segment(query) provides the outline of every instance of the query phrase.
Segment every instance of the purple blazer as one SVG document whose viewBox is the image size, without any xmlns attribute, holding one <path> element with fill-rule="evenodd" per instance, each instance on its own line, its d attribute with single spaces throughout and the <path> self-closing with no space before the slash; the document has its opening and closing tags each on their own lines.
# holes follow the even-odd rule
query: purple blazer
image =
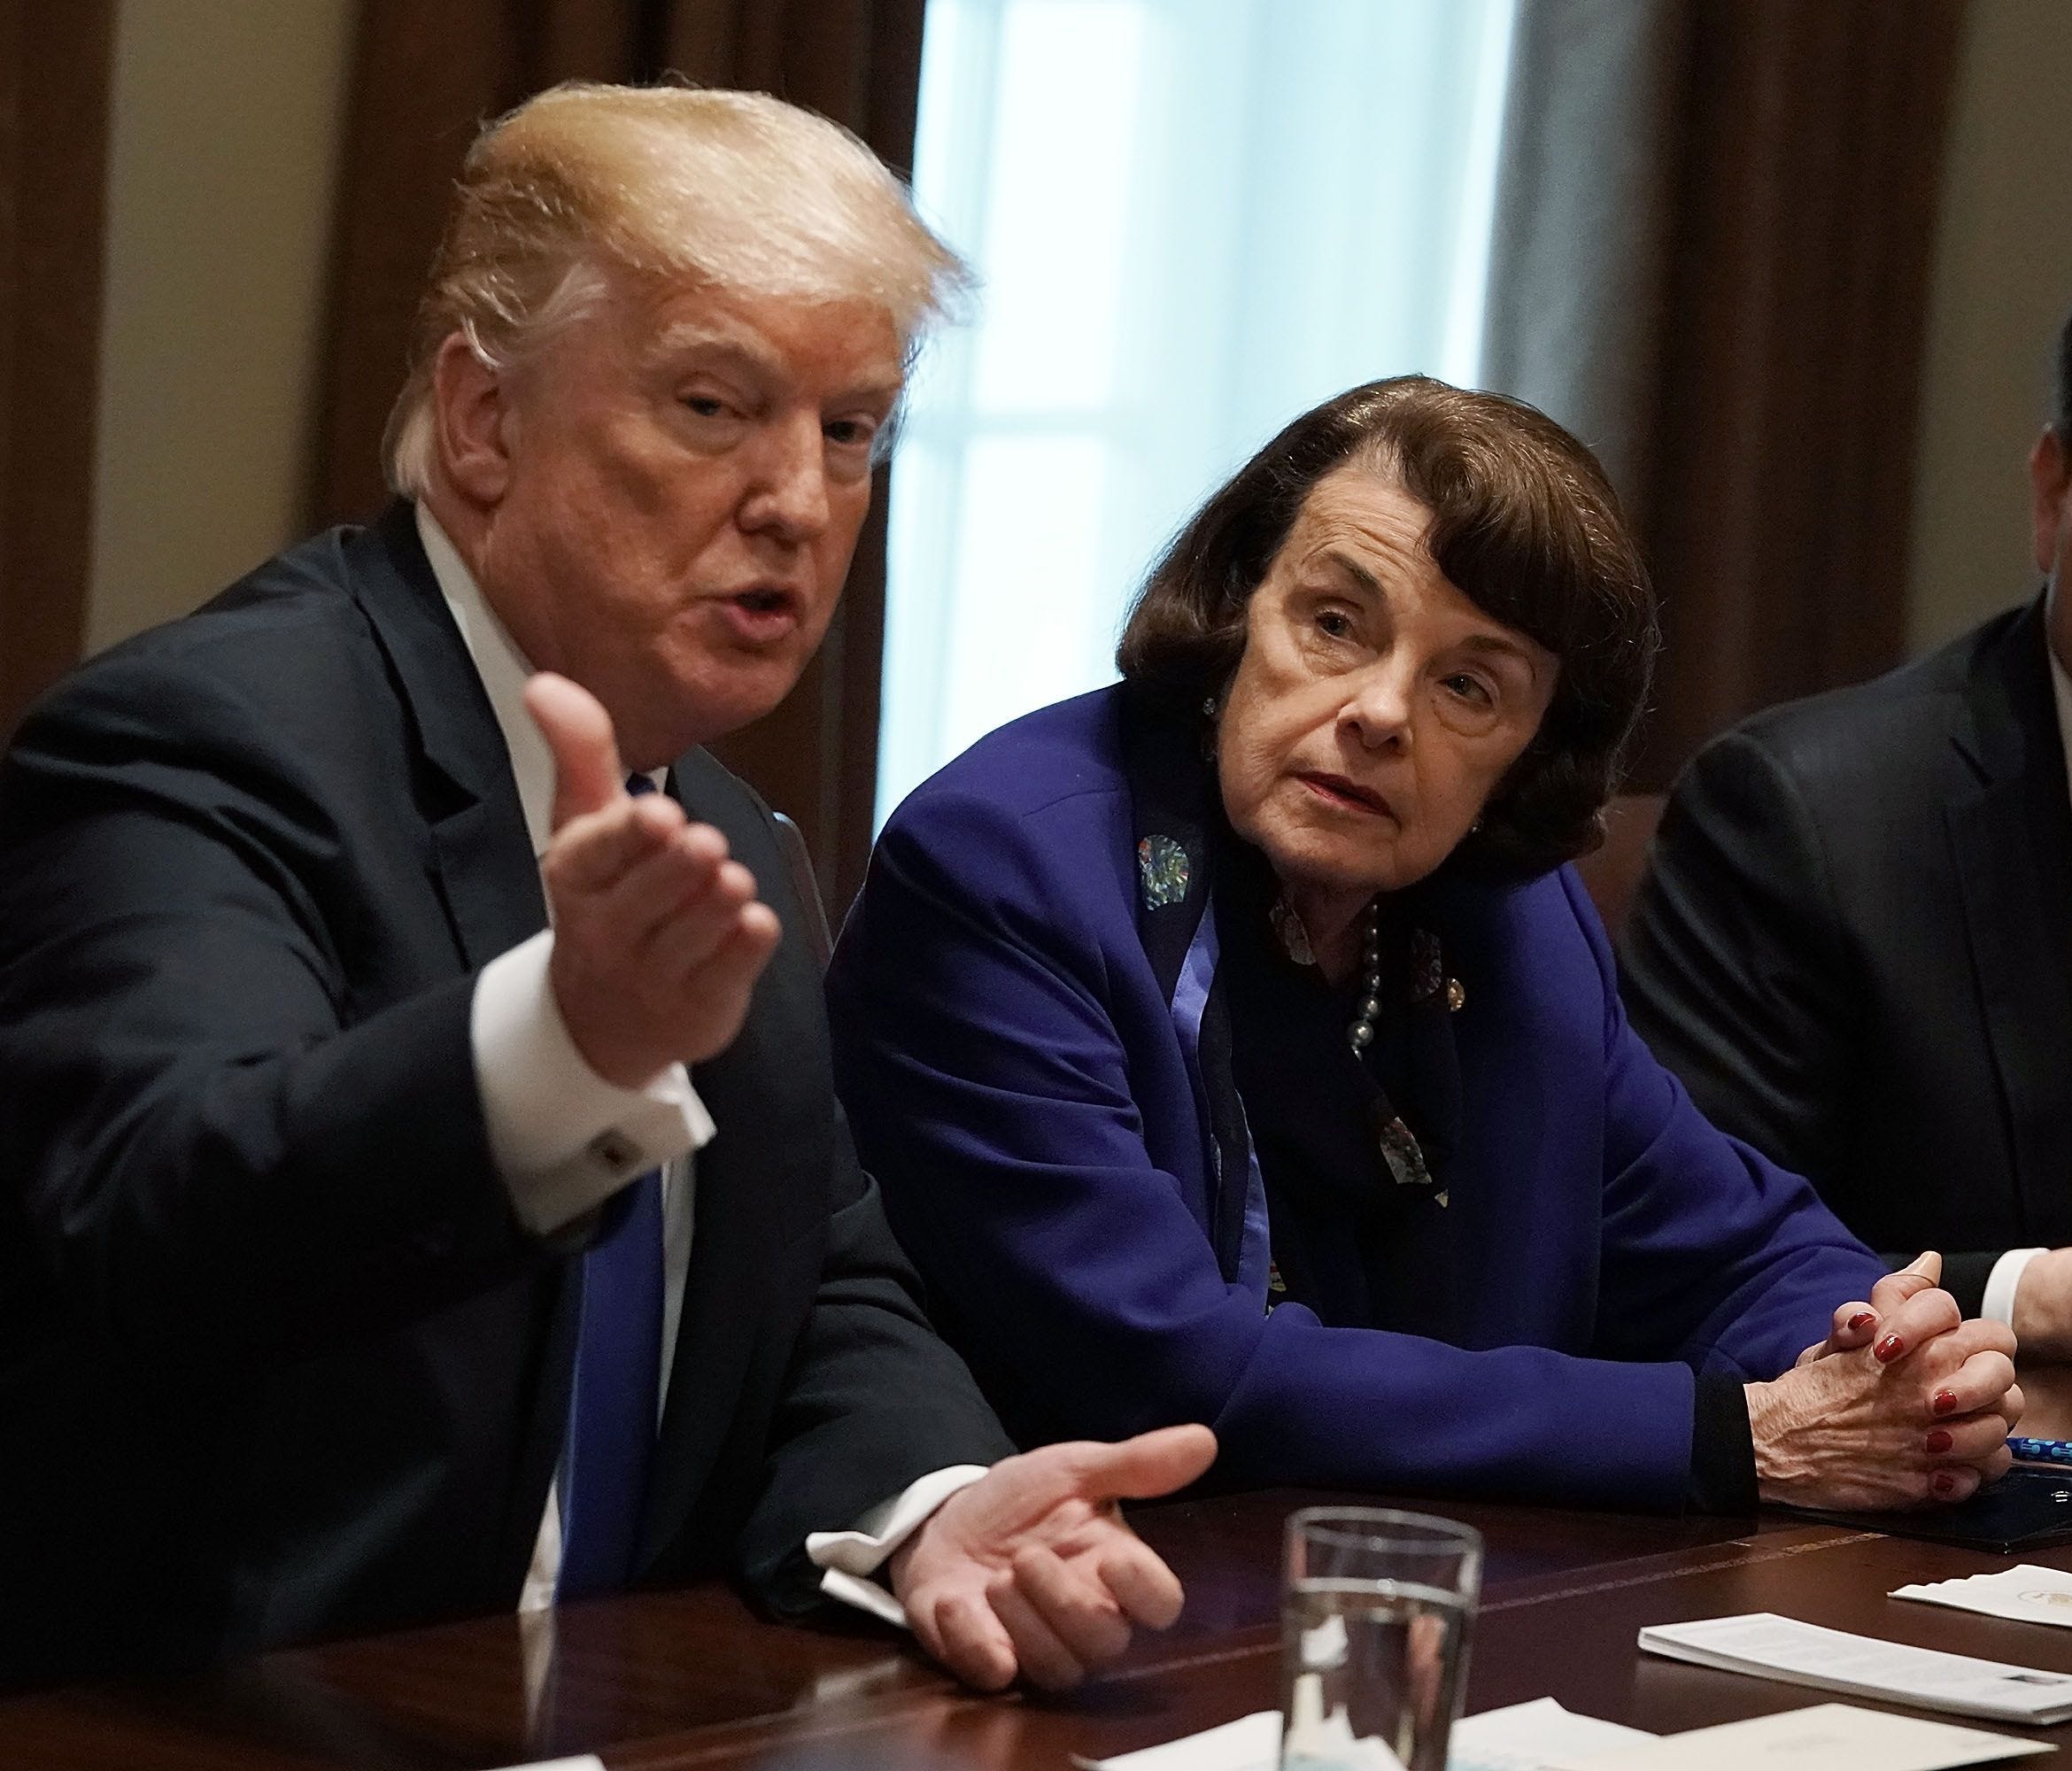
<svg viewBox="0 0 2072 1771">
<path fill-rule="evenodd" d="M 1447 1305 L 1425 1334 L 1326 1326 L 1299 1303 L 1267 1310 L 1268 1230 L 1264 1187 L 1216 1106 L 1229 1077 L 1201 1037 L 1218 952 L 1198 828 L 1208 770 L 1187 747 L 1144 748 L 1136 705 L 1113 688 L 1043 709 L 988 737 L 914 793 L 887 824 L 829 972 L 838 1080 L 864 1160 L 878 1177 L 895 1230 L 925 1276 L 939 1326 L 965 1354 L 1019 1441 L 1120 1436 L 1174 1421 L 1212 1425 L 1227 1481 L 1496 1495 L 1664 1509 L 1682 1505 L 1689 1473 L 1696 1374 L 1767 1380 L 1827 1334 L 1835 1305 L 1866 1296 L 1883 1269 L 1799 1180 L 1712 1127 L 1627 1025 L 1604 932 L 1573 869 L 1517 884 L 1440 878 L 1418 889 L 1466 1002 L 1447 1022 L 1459 1067 L 1458 1134 L 1428 1234 Z M 1144 831 L 1173 827 L 1195 914 L 1173 935 L 1174 868 L 1149 892 L 1138 862 Z"/>
</svg>

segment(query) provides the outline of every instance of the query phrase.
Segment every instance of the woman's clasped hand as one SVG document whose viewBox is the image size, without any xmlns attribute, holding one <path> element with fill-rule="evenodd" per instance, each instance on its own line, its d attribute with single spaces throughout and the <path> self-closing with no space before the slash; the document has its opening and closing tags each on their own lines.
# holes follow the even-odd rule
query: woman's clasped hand
<svg viewBox="0 0 2072 1771">
<path fill-rule="evenodd" d="M 2022 1398 L 2014 1365 L 2016 1341 L 2010 1327 L 1987 1319 L 1964 1320 L 1952 1295 L 1937 1288 L 1940 1257 L 1931 1253 L 1878 1282 L 1869 1300 L 1841 1307 L 1828 1341 L 1807 1349 L 1793 1369 L 1773 1381 L 1746 1387 L 1759 1481 L 1764 1499 L 1809 1506 L 1869 1510 L 1960 1502 L 2007 1471 L 2013 1460 L 2005 1441 L 2022 1414 Z"/>
</svg>

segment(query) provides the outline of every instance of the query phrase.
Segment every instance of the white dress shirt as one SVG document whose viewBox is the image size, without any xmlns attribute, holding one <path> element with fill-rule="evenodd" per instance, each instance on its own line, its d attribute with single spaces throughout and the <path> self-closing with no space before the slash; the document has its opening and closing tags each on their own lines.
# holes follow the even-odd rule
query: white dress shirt
<svg viewBox="0 0 2072 1771">
<path fill-rule="evenodd" d="M 2015 1298 L 2020 1280 L 2029 1262 L 2047 1250 L 2040 1247 L 2005 1251 L 1991 1270 L 1982 1298 L 1981 1316 L 2013 1326 Z M 2072 681 L 2046 638 L 2046 649 L 2053 689 L 2053 703 L 2060 744 L 2067 759 L 2068 779 L 2072 779 Z"/>
<path fill-rule="evenodd" d="M 520 1220 L 537 1234 L 549 1234 L 593 1210 L 638 1176 L 658 1167 L 663 1173 L 664 1295 L 658 1403 L 668 1393 L 692 1241 L 695 1151 L 718 1133 L 680 1063 L 672 1064 L 640 1090 L 617 1088 L 592 1071 L 567 1032 L 548 981 L 551 928 L 491 960 L 479 974 L 471 1006 L 471 1041 L 491 1150 Z M 533 854 L 543 856 L 551 839 L 554 774 L 551 751 L 523 705 L 523 688 L 532 671 L 445 532 L 421 503 L 416 525 L 436 578 L 484 688 L 506 746 Z M 904 1613 L 890 1592 L 867 1578 L 949 1496 L 985 1473 L 984 1466 L 961 1465 L 930 1473 L 876 1509 L 850 1531 L 811 1534 L 805 1545 L 828 1594 L 903 1626 Z M 551 1488 L 519 1609 L 530 1611 L 552 1605 L 561 1552 L 559 1496 Z"/>
</svg>

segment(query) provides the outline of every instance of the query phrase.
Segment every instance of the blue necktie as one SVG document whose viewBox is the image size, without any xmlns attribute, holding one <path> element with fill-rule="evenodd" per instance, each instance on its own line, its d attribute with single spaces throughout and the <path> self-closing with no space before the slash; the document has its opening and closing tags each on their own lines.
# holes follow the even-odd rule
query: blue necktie
<svg viewBox="0 0 2072 1771">
<path fill-rule="evenodd" d="M 663 1292 L 661 1174 L 653 1170 L 622 1190 L 607 1207 L 607 1228 L 582 1262 L 580 1312 L 568 1425 L 559 1479 L 563 1534 L 556 1598 L 571 1599 L 622 1589 L 631 1577 L 647 1471 L 656 1431 Z M 636 775 L 626 785 L 634 795 L 655 791 L 646 777 Z"/>
</svg>

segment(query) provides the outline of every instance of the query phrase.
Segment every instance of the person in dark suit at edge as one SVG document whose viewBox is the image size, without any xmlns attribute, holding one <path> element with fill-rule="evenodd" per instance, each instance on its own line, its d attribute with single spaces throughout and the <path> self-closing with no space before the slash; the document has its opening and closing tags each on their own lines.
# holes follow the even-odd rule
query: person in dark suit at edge
<svg viewBox="0 0 2072 1771">
<path fill-rule="evenodd" d="M 571 86 L 545 93 L 484 132 L 470 153 L 422 308 L 387 452 L 398 499 L 373 527 L 329 531 L 268 561 L 202 610 L 92 661 L 30 713 L 0 775 L 0 1682 L 164 1665 L 728 1571 L 785 1617 L 838 1597 L 911 1624 L 925 1649 L 974 1684 L 1067 1683 L 1179 1611 L 1179 1588 L 1115 1504 L 1192 1481 L 1215 1453 L 1205 1427 L 1017 1457 L 961 1364 L 934 1335 L 833 1101 L 817 972 L 800 943 L 766 808 L 698 747 L 773 708 L 826 631 L 915 348 L 964 275 L 869 151 L 834 126 L 760 95 Z"/>
<path fill-rule="evenodd" d="M 2072 711 L 2072 320 L 2059 337 L 2055 414 L 2029 453 L 2035 560 L 2044 590 L 1926 657 L 1872 681 L 1764 711 L 1706 746 L 1674 785 L 1619 952 L 1623 992 L 1634 1025 L 1713 1121 L 1810 1178 L 1848 1226 L 1881 1249 L 1935 1246 L 1945 1251 L 1944 1284 L 1966 1309 L 2012 1325 L 2025 1357 L 2072 1360 L 2072 802 L 2066 768 Z"/>
</svg>

